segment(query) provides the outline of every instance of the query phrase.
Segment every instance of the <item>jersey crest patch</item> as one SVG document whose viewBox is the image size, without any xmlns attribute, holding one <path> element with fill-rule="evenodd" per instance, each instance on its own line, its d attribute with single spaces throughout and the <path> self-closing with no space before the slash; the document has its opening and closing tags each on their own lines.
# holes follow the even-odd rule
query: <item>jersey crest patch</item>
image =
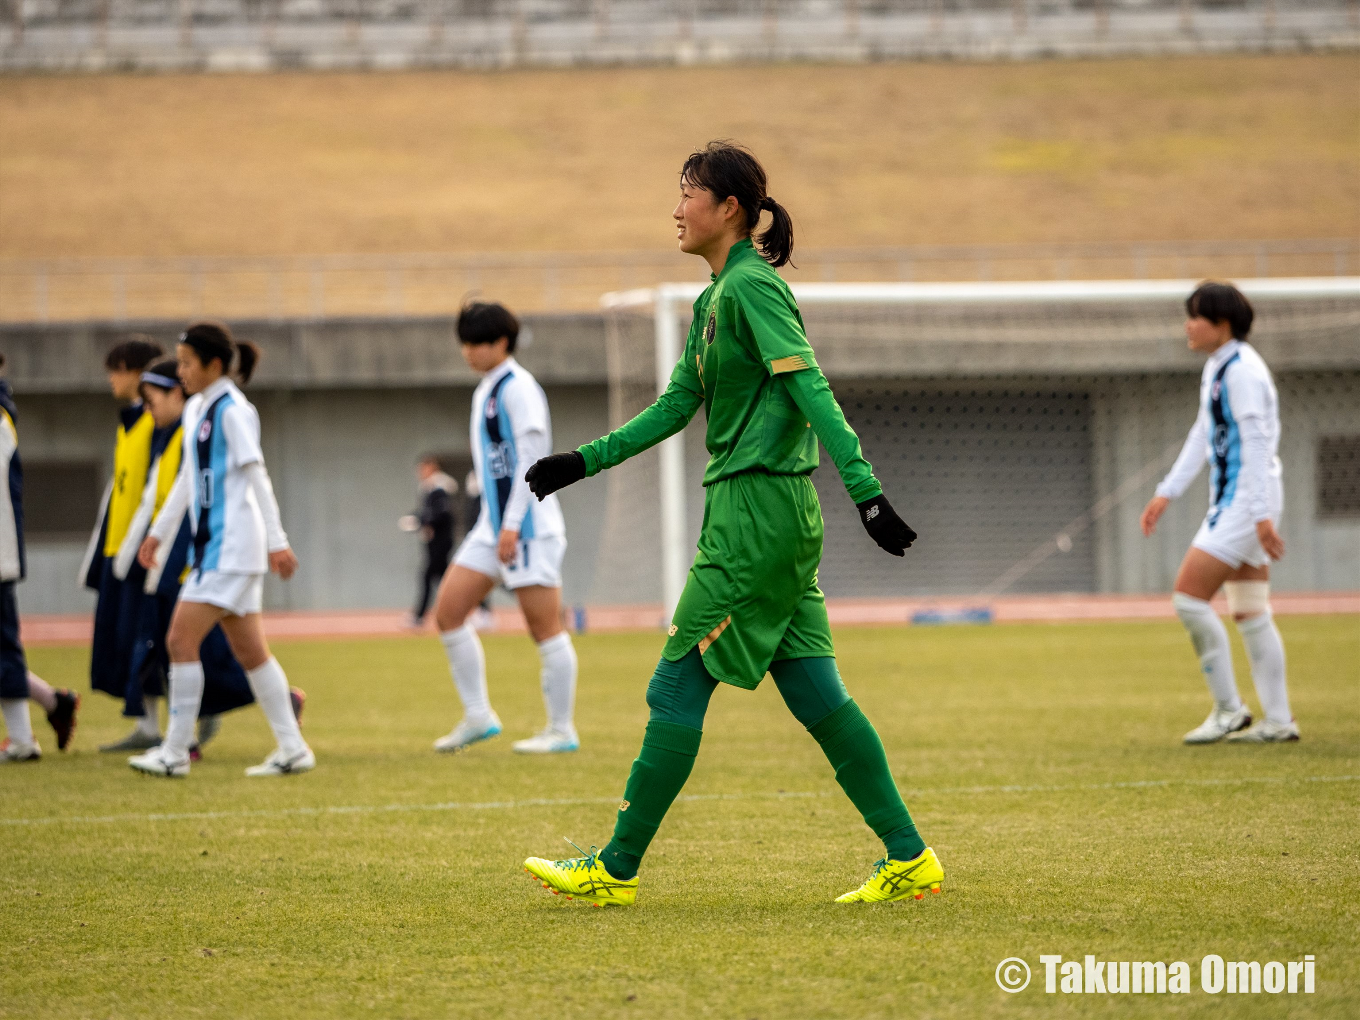
<svg viewBox="0 0 1360 1020">
<path fill-rule="evenodd" d="M 706 345 L 711 346 L 716 336 L 716 309 L 711 310 L 703 334 Z"/>
<path fill-rule="evenodd" d="M 198 442 L 206 442 L 211 435 L 212 429 L 212 422 L 210 418 L 205 417 L 198 430 Z"/>
</svg>

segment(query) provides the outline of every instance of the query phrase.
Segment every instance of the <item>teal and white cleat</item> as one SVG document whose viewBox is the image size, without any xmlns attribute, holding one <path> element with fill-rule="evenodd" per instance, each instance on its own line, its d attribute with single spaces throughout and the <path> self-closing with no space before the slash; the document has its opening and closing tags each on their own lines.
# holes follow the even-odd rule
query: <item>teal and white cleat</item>
<svg viewBox="0 0 1360 1020">
<path fill-rule="evenodd" d="M 1229 712 L 1214 708 L 1204 722 L 1200 726 L 1184 735 L 1183 742 L 1189 745 L 1207 744 L 1217 742 L 1228 736 L 1251 725 L 1252 717 L 1249 709 L 1244 705 L 1234 712 Z"/>
<path fill-rule="evenodd" d="M 1229 735 L 1227 741 L 1233 743 L 1263 743 L 1290 742 L 1300 740 L 1300 733 L 1296 723 L 1292 720 L 1283 724 L 1264 719 L 1249 728 L 1240 730 Z"/>
<path fill-rule="evenodd" d="M 0 746 L 0 763 L 12 763 L 36 761 L 41 759 L 41 750 L 36 741 L 20 743 L 7 739 Z"/>
<path fill-rule="evenodd" d="M 542 754 L 565 753 L 577 751 L 580 745 L 578 736 L 574 730 L 562 732 L 549 727 L 530 737 L 513 743 L 513 752 L 524 754 Z"/>
<path fill-rule="evenodd" d="M 442 753 L 458 753 L 477 743 L 493 738 L 502 732 L 501 722 L 493 712 L 485 722 L 473 722 L 465 718 L 448 734 L 436 740 L 433 745 L 435 750 Z"/>
<path fill-rule="evenodd" d="M 190 770 L 190 759 L 187 754 L 182 758 L 175 758 L 162 743 L 141 755 L 129 757 L 128 763 L 133 769 L 147 774 L 163 777 L 183 777 L 188 775 Z"/>
<path fill-rule="evenodd" d="M 286 753 L 281 749 L 277 749 L 268 756 L 262 764 L 247 768 L 244 774 L 249 777 L 268 777 L 295 774 L 310 771 L 316 767 L 316 759 L 310 748 L 304 746 L 300 752 Z"/>
</svg>

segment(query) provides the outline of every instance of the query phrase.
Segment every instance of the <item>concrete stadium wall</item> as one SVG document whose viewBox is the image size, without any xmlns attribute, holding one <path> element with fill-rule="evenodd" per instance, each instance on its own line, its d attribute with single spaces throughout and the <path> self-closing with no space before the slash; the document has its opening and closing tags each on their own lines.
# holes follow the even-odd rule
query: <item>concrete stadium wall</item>
<svg viewBox="0 0 1360 1020">
<path fill-rule="evenodd" d="M 832 334 L 818 341 L 820 358 L 893 501 L 923 537 L 906 564 L 881 555 L 864 536 L 828 459 L 813 477 L 822 496 L 828 538 L 822 581 L 829 594 L 848 597 L 976 593 L 1181 439 L 1193 418 L 1198 361 L 1172 341 L 1156 338 L 1099 352 L 1090 344 L 1029 341 L 1008 353 L 991 340 L 977 348 L 928 338 L 882 347 L 846 346 Z M 287 527 L 304 567 L 291 583 L 269 582 L 266 601 L 273 608 L 402 607 L 412 602 L 420 548 L 395 522 L 416 503 L 413 464 L 419 453 L 467 454 L 469 398 L 475 381 L 457 353 L 448 320 L 235 323 L 266 350 L 259 377 L 249 390 L 261 413 L 266 452 Z M 1319 520 L 1314 506 L 1316 446 L 1319 435 L 1360 435 L 1360 344 L 1344 336 L 1304 348 L 1273 345 L 1267 333 L 1259 345 L 1277 373 L 1283 411 L 1287 502 L 1283 531 L 1290 553 L 1274 572 L 1280 589 L 1360 589 L 1360 519 Z M 103 391 L 102 354 L 125 329 L 79 325 L 0 327 L 0 341 L 18 397 L 22 454 L 28 462 L 98 461 L 107 475 L 116 406 Z M 1111 511 L 1015 582 L 1014 591 L 1166 592 L 1208 502 L 1204 479 L 1172 508 L 1155 539 L 1142 540 L 1136 521 L 1160 470 Z M 570 541 L 564 584 L 567 603 L 652 603 L 661 600 L 655 543 L 655 488 L 625 493 L 639 521 L 626 541 L 611 531 L 609 476 L 571 487 L 562 494 Z M 589 315 L 529 318 L 533 341 L 521 358 L 546 386 L 553 411 L 556 449 L 569 449 L 608 430 L 608 393 L 603 320 Z M 29 577 L 19 595 L 24 612 L 82 612 L 91 602 L 74 581 L 83 546 L 70 540 L 32 542 Z M 702 415 L 686 432 L 689 531 L 696 538 L 702 513 Z M 176 326 L 149 322 L 141 327 L 172 343 Z"/>
</svg>

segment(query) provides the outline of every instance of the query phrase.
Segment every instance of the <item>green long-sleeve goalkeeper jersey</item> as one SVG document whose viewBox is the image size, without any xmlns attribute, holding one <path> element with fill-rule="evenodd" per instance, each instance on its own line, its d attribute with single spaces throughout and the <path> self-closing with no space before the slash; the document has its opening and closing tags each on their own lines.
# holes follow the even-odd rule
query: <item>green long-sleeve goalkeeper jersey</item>
<svg viewBox="0 0 1360 1020">
<path fill-rule="evenodd" d="M 581 448 L 588 476 L 616 465 L 684 429 L 702 402 L 707 414 L 706 446 L 711 456 L 703 480 L 704 486 L 752 469 L 773 474 L 808 474 L 818 465 L 818 438 L 831 456 L 853 501 L 860 502 L 883 491 L 816 362 L 791 290 L 747 239 L 733 245 L 723 269 L 693 305 L 694 316 L 683 354 L 674 369 L 667 389 L 652 405 L 617 430 Z"/>
</svg>

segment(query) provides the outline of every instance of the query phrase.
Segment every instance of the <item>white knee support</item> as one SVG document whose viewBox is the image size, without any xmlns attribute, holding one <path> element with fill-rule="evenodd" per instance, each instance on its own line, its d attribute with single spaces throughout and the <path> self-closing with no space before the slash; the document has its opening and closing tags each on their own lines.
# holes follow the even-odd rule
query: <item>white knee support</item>
<svg viewBox="0 0 1360 1020">
<path fill-rule="evenodd" d="M 1226 581 L 1223 586 L 1229 610 L 1233 616 L 1247 618 L 1268 613 L 1270 608 L 1269 599 L 1269 582 L 1262 580 Z"/>
</svg>

